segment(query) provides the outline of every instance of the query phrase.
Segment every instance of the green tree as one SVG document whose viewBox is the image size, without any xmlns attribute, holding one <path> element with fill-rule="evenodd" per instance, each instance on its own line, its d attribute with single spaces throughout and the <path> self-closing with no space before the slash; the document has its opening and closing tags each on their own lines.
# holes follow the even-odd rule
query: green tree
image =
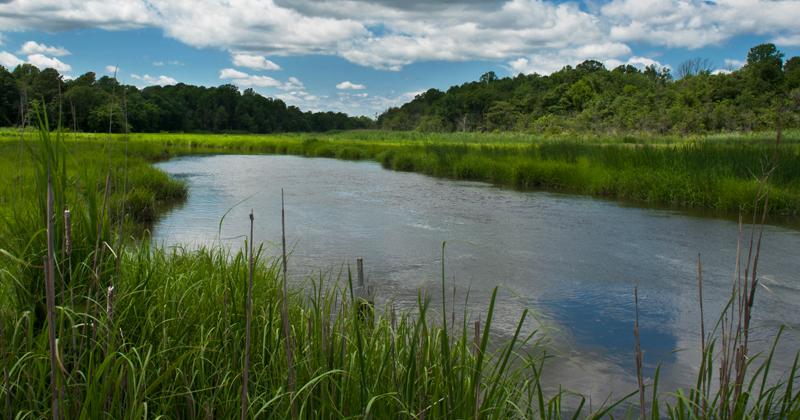
<svg viewBox="0 0 800 420">
<path fill-rule="evenodd" d="M 494 72 L 493 71 L 489 71 L 481 76 L 479 80 L 480 80 L 481 83 L 488 84 L 498 80 L 498 78 Z"/>
<path fill-rule="evenodd" d="M 744 68 L 750 79 L 749 87 L 752 91 L 762 93 L 767 90 L 772 91 L 783 81 L 783 60 L 784 54 L 777 50 L 774 44 L 769 43 L 755 46 L 751 48 L 747 55 L 747 61 Z"/>
<path fill-rule="evenodd" d="M 228 114 L 224 106 L 220 105 L 217 109 L 214 116 L 214 133 L 218 132 L 218 130 L 227 128 Z"/>
</svg>

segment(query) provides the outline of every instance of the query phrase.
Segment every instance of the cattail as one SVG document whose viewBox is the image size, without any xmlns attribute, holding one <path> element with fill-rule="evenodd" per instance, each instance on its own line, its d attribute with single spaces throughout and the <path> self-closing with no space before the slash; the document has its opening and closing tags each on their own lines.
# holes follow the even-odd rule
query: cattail
<svg viewBox="0 0 800 420">
<path fill-rule="evenodd" d="M 5 384 L 5 389 L 10 391 L 5 392 L 6 396 L 5 398 L 6 404 L 6 414 L 7 420 L 12 420 L 11 403 L 10 381 L 8 367 L 6 357 L 6 350 L 3 326 L 3 313 L 0 309 L 0 351 L 2 351 L 3 363 L 3 369 Z"/>
<path fill-rule="evenodd" d="M 65 228 L 65 246 L 66 254 L 71 256 L 72 248 L 72 244 L 71 217 L 69 209 L 67 205 L 64 212 Z"/>
</svg>

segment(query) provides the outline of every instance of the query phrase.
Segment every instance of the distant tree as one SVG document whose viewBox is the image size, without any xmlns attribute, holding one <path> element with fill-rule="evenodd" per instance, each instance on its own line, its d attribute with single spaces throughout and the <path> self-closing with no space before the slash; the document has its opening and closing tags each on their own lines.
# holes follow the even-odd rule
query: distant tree
<svg viewBox="0 0 800 420">
<path fill-rule="evenodd" d="M 783 69 L 785 73 L 789 73 L 800 66 L 800 57 L 796 56 L 794 56 L 789 59 L 786 60 L 783 66 Z"/>
<path fill-rule="evenodd" d="M 588 77 L 584 76 L 582 79 L 570 86 L 569 90 L 569 94 L 576 109 L 581 110 L 584 108 L 585 104 L 591 100 L 594 94 L 594 87 L 592 82 Z"/>
<path fill-rule="evenodd" d="M 678 79 L 682 79 L 688 76 L 694 76 L 702 73 L 706 74 L 710 74 L 714 69 L 713 61 L 711 61 L 707 58 L 696 57 L 683 62 L 677 67 L 676 75 Z"/>
<path fill-rule="evenodd" d="M 613 69 L 612 71 L 617 73 L 626 74 L 638 74 L 642 72 L 637 68 L 629 64 L 626 65 L 621 65 Z"/>
<path fill-rule="evenodd" d="M 776 46 L 770 42 L 766 44 L 762 44 L 752 47 L 747 54 L 747 60 L 745 66 L 751 66 L 757 64 L 768 64 L 774 66 L 782 67 L 782 59 L 785 55 L 777 50 Z"/>
<path fill-rule="evenodd" d="M 659 68 L 654 64 L 646 67 L 643 73 L 653 84 L 653 86 L 665 86 L 666 83 L 673 80 L 673 78 L 668 68 L 664 67 Z"/>
<path fill-rule="evenodd" d="M 88 124 L 91 131 L 98 132 L 108 132 L 110 128 L 112 132 L 117 133 L 124 132 L 125 122 L 124 112 L 117 102 L 113 104 L 105 103 L 94 108 L 91 112 L 88 119 Z"/>
<path fill-rule="evenodd" d="M 784 74 L 785 72 L 784 89 L 790 91 L 796 89 L 800 86 L 800 57 L 794 56 L 787 60 L 784 64 Z"/>
<path fill-rule="evenodd" d="M 769 43 L 759 45 L 751 48 L 747 55 L 747 60 L 744 69 L 748 75 L 750 80 L 748 86 L 753 92 L 762 93 L 766 91 L 775 89 L 783 80 L 783 60 L 784 54 L 777 50 L 774 44 Z"/>
<path fill-rule="evenodd" d="M 576 66 L 576 70 L 592 73 L 602 70 L 606 70 L 604 65 L 602 63 L 595 60 L 586 60 Z"/>
<path fill-rule="evenodd" d="M 481 76 L 479 80 L 481 83 L 488 84 L 497 80 L 499 79 L 493 71 L 489 71 Z"/>
<path fill-rule="evenodd" d="M 18 107 L 19 97 L 16 82 L 13 75 L 4 67 L 0 65 L 0 125 L 12 125 L 20 123 L 20 117 L 18 114 Z"/>
<path fill-rule="evenodd" d="M 220 105 L 217 109 L 214 115 L 214 133 L 218 132 L 218 130 L 223 129 L 227 127 L 226 125 L 228 121 L 228 114 L 224 106 Z"/>
<path fill-rule="evenodd" d="M 415 96 L 415 100 L 419 100 L 424 101 L 427 105 L 431 105 L 431 104 L 445 96 L 445 93 L 433 88 Z"/>
</svg>

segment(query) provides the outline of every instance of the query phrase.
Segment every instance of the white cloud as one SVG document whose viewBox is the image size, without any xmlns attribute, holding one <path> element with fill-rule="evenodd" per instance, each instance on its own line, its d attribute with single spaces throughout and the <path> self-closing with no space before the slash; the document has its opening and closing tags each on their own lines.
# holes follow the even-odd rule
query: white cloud
<svg viewBox="0 0 800 420">
<path fill-rule="evenodd" d="M 800 34 L 795 34 L 793 35 L 787 35 L 775 37 L 772 41 L 774 43 L 778 46 L 796 47 L 800 46 Z"/>
<path fill-rule="evenodd" d="M 303 92 L 293 91 L 275 96 L 289 105 L 295 105 L 304 110 L 342 112 L 352 116 L 365 115 L 373 118 L 375 113 L 379 114 L 391 107 L 399 106 L 413 99 L 423 91 L 408 92 L 400 95 L 391 95 L 385 96 L 360 93 L 338 92 L 334 97 L 324 96 L 317 97 Z"/>
<path fill-rule="evenodd" d="M 71 53 L 62 47 L 49 47 L 43 44 L 39 44 L 33 41 L 27 41 L 21 48 L 17 53 L 18 54 L 30 55 L 37 54 L 44 54 L 52 56 L 61 56 L 70 55 Z"/>
<path fill-rule="evenodd" d="M 107 73 L 112 75 L 120 71 L 119 70 L 118 67 L 113 65 L 107 65 L 105 68 L 106 73 Z"/>
<path fill-rule="evenodd" d="M 737 70 L 744 66 L 746 62 L 744 61 L 733 59 L 724 59 L 725 65 L 723 69 L 714 72 L 715 74 L 720 73 L 729 73 L 732 71 Z"/>
<path fill-rule="evenodd" d="M 72 70 L 71 66 L 62 62 L 56 58 L 49 58 L 41 54 L 32 54 L 27 57 L 28 63 L 32 64 L 40 69 L 52 68 L 61 72 L 67 72 Z"/>
<path fill-rule="evenodd" d="M 19 65 L 26 63 L 14 55 L 3 50 L 0 54 L 0 64 L 10 71 L 14 69 Z"/>
<path fill-rule="evenodd" d="M 167 64 L 179 66 L 184 66 L 185 64 L 186 63 L 176 60 L 172 60 L 174 61 L 169 61 L 169 63 Z"/>
<path fill-rule="evenodd" d="M 267 76 L 263 76 L 251 75 L 234 69 L 228 68 L 220 71 L 220 79 L 229 79 L 236 85 L 249 87 L 253 86 L 262 87 L 272 87 L 283 90 L 302 90 L 306 88 L 296 77 L 290 77 L 288 82 L 282 82 Z"/>
<path fill-rule="evenodd" d="M 346 81 L 336 85 L 337 90 L 338 89 L 345 90 L 356 90 L 365 89 L 366 87 L 365 85 L 359 84 L 354 84 L 349 81 Z"/>
<path fill-rule="evenodd" d="M 164 64 L 164 62 L 162 61 L 159 61 L 151 63 L 155 66 L 163 66 Z"/>
<path fill-rule="evenodd" d="M 5 31 L 40 30 L 54 32 L 84 28 L 123 30 L 138 28 L 158 28 L 166 36 L 197 48 L 221 48 L 233 52 L 234 65 L 253 70 L 273 70 L 280 67 L 264 57 L 313 54 L 337 55 L 356 64 L 384 70 L 399 70 L 414 62 L 440 60 L 454 61 L 483 60 L 508 63 L 510 67 L 548 69 L 584 57 L 598 59 L 605 57 L 623 62 L 632 53 L 624 51 L 630 44 L 692 49 L 723 45 L 734 37 L 753 35 L 765 36 L 780 46 L 800 46 L 800 9 L 796 0 L 613 0 L 558 3 L 552 0 L 508 0 L 411 2 L 395 0 L 227 0 L 106 0 L 102 1 L 50 0 L 19 2 L 0 0 L 0 27 Z M 34 43 L 36 48 L 49 49 L 36 53 L 54 56 L 60 49 Z"/>
<path fill-rule="evenodd" d="M 301 102 L 306 103 L 312 103 L 319 100 L 319 97 L 315 96 L 303 91 L 293 91 L 288 93 L 275 95 L 281 99 L 285 101 L 283 102 L 297 103 Z"/>
<path fill-rule="evenodd" d="M 25 61 L 6 51 L 2 51 L 0 54 L 0 64 L 4 66 L 9 70 L 12 70 L 18 66 L 27 62 L 35 66 L 41 70 L 48 68 L 53 68 L 61 72 L 67 72 L 72 70 L 71 66 L 68 65 L 55 58 L 48 58 L 41 54 L 33 54 L 28 56 L 26 61 Z"/>
<path fill-rule="evenodd" d="M 639 42 L 651 45 L 661 45 L 673 48 L 685 48 L 694 49 L 709 46 L 721 45 L 733 37 L 741 35 L 763 35 L 772 34 L 783 40 L 788 39 L 785 35 L 793 36 L 797 34 L 796 23 L 800 16 L 800 9 L 797 2 L 792 0 L 765 1 L 761 0 L 718 0 L 714 2 L 709 1 L 685 0 L 613 0 L 601 8 L 601 15 L 611 26 L 610 34 L 611 39 L 624 42 Z"/>
<path fill-rule="evenodd" d="M 245 79 L 251 77 L 246 73 L 230 68 L 221 70 L 220 79 Z"/>
<path fill-rule="evenodd" d="M 267 60 L 264 56 L 258 55 L 234 54 L 233 56 L 232 63 L 236 66 L 248 68 L 254 70 L 281 70 L 281 67 L 271 61 Z"/>
<path fill-rule="evenodd" d="M 148 85 L 173 85 L 178 83 L 176 79 L 162 75 L 157 77 L 153 77 L 146 74 L 143 76 L 139 76 L 135 74 L 131 74 L 131 77 L 141 81 Z"/>
</svg>

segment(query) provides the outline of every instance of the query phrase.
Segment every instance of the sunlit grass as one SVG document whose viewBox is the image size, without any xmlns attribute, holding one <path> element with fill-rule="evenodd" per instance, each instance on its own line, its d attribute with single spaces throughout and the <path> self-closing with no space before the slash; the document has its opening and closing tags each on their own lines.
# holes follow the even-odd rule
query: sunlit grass
<svg viewBox="0 0 800 420">
<path fill-rule="evenodd" d="M 150 167 L 146 162 L 197 150 L 186 146 L 217 152 L 223 141 L 211 136 L 134 138 L 129 144 L 91 136 L 79 136 L 76 152 L 69 137 L 39 133 L 33 142 L 1 141 L 4 174 L 10 177 L 3 193 L 0 257 L 0 330 L 3 372 L 0 414 L 23 418 L 54 418 L 52 401 L 65 418 L 232 418 L 241 413 L 247 282 L 250 268 L 245 249 L 160 247 L 128 239 L 125 214 L 144 214 L 134 202 L 157 202 L 185 195 L 187 186 Z M 496 288 L 486 316 L 464 313 L 446 317 L 452 309 L 442 280 L 442 307 L 432 308 L 430 296 L 421 290 L 415 307 L 395 313 L 394 307 L 378 308 L 372 323 L 357 314 L 350 271 L 328 271 L 294 282 L 287 295 L 289 337 L 283 334 L 279 250 L 255 247 L 247 418 L 522 418 L 535 419 L 639 417 L 638 403 L 629 396 L 588 407 L 584 400 L 565 391 L 547 394 L 542 389 L 560 389 L 541 382 L 552 345 L 528 311 L 521 313 L 512 339 L 500 339 L 492 333 Z M 626 194 L 648 193 L 642 199 L 661 200 L 684 190 L 681 200 L 702 200 L 711 190 L 685 187 L 710 183 L 705 166 L 725 175 L 734 200 L 749 190 L 723 162 L 731 153 L 700 144 L 672 148 L 595 146 L 563 141 L 510 145 L 417 142 L 388 146 L 371 141 L 322 140 L 311 137 L 242 137 L 237 147 L 258 152 L 310 154 L 310 150 L 344 158 L 376 159 L 389 167 L 446 176 L 568 188 L 580 185 L 604 186 L 610 170 L 622 180 L 615 186 Z M 739 314 L 738 289 L 698 358 L 703 361 L 696 385 L 681 391 L 657 389 L 658 379 L 645 390 L 646 409 L 652 418 L 797 418 L 800 414 L 800 372 L 796 363 L 789 372 L 771 372 L 772 354 L 752 355 L 742 365 L 744 381 L 726 383 L 712 392 L 717 367 L 732 363 L 720 348 L 723 342 L 738 344 L 743 331 L 718 328 Z M 57 351 L 48 343 L 46 305 L 55 311 Z M 48 253 L 55 259 L 53 277 L 44 276 L 42 260 Z M 44 290 L 46 281 L 56 288 L 55 302 L 46 302 Z M 736 145 L 741 160 L 750 159 L 747 146 Z M 54 191 L 51 208 L 45 193 L 48 178 Z M 295 376 L 294 389 L 288 384 L 289 359 Z M 62 213 L 69 205 L 69 225 Z M 137 190 L 147 191 L 143 199 L 135 195 Z M 47 244 L 48 230 L 56 240 Z M 56 216 L 47 221 L 48 207 Z M 767 382 L 767 374 L 781 378 Z"/>
</svg>

